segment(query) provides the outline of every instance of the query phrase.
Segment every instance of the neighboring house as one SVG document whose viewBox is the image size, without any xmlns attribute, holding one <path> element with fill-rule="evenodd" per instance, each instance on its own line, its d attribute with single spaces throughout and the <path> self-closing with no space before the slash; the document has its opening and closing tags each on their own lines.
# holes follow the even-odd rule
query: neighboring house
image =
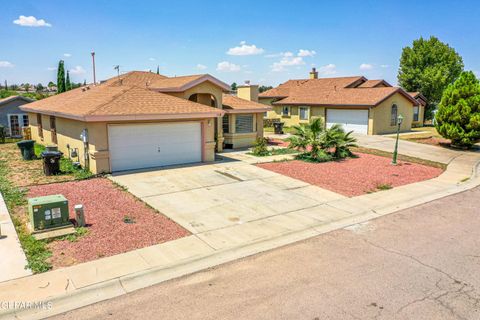
<svg viewBox="0 0 480 320">
<path fill-rule="evenodd" d="M 110 79 L 99 85 L 90 85 L 65 92 L 30 104 L 22 108 L 29 116 L 32 138 L 38 142 L 45 144 L 56 144 L 65 155 L 77 154 L 82 164 L 94 173 L 119 171 L 215 160 L 215 152 L 223 149 L 224 142 L 222 117 L 231 110 L 222 110 L 224 95 L 231 89 L 228 85 L 208 74 L 177 77 L 168 77 L 149 72 L 133 71 L 121 76 Z M 251 102 L 245 101 L 245 105 L 235 103 L 232 107 L 236 113 L 250 116 L 244 117 L 238 133 L 229 131 L 228 139 L 234 142 L 248 134 L 252 137 L 263 134 L 263 117 L 257 115 L 257 110 L 251 107 Z"/>
<path fill-rule="evenodd" d="M 265 104 L 273 106 L 273 111 L 267 112 L 266 119 L 277 119 L 289 126 L 310 122 L 312 118 L 322 118 L 327 128 L 337 123 L 342 124 L 345 130 L 368 135 L 393 133 L 397 131 L 396 118 L 401 114 L 404 118 L 400 130 L 409 131 L 412 125 L 414 108 L 420 104 L 414 98 L 401 88 L 392 86 L 383 80 L 367 80 L 364 76 L 329 78 L 318 78 L 318 74 L 314 68 L 310 74 L 310 79 L 290 80 L 270 90 L 264 92 L 259 95 L 259 102 Z"/>
<path fill-rule="evenodd" d="M 418 103 L 418 105 L 413 107 L 413 118 L 412 127 L 418 127 L 423 125 L 424 121 L 425 108 L 427 104 L 427 99 L 419 92 L 408 92 L 409 95 L 415 99 Z"/>
<path fill-rule="evenodd" d="M 26 97 L 18 96 L 11 96 L 0 100 L 0 125 L 4 126 L 6 130 L 7 135 L 13 137 L 22 137 L 22 129 L 29 126 L 29 121 L 28 114 L 22 111 L 19 107 L 26 104 L 30 103 L 35 100 L 33 100 Z"/>
</svg>

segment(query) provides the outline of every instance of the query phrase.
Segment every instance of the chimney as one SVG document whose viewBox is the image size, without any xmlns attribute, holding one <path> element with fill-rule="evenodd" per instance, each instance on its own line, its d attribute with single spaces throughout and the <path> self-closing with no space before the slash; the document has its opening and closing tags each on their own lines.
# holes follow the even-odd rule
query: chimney
<svg viewBox="0 0 480 320">
<path fill-rule="evenodd" d="M 245 81 L 245 85 L 237 86 L 237 97 L 247 100 L 251 101 L 258 102 L 259 86 L 250 84 L 250 81 Z"/>
<path fill-rule="evenodd" d="M 318 72 L 317 72 L 315 67 L 313 67 L 311 72 L 309 74 L 310 77 L 308 78 L 313 79 L 318 79 Z"/>
</svg>

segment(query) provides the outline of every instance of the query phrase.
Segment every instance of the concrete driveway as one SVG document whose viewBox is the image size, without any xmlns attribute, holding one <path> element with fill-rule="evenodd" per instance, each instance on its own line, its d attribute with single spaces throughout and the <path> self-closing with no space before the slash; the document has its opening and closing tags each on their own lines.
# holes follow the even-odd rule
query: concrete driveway
<svg viewBox="0 0 480 320">
<path fill-rule="evenodd" d="M 111 176 L 112 180 L 126 188 L 130 192 L 196 235 L 216 249 L 226 246 L 242 244 L 290 231 L 312 224 L 316 220 L 336 218 L 336 209 L 324 210 L 313 218 L 306 215 L 297 213 L 312 208 L 316 208 L 326 202 L 345 198 L 344 196 L 252 165 L 242 161 L 226 161 L 213 164 L 190 166 L 156 170 L 145 172 L 134 172 Z M 337 211 L 342 217 L 345 212 Z"/>
</svg>

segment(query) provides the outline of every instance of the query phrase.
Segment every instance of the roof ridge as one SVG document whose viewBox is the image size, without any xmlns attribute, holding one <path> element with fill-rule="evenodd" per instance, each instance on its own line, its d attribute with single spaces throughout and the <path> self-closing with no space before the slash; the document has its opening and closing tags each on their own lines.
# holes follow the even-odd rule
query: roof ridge
<svg viewBox="0 0 480 320">
<path fill-rule="evenodd" d="M 110 100 L 102 104 L 101 104 L 92 110 L 86 113 L 85 115 L 90 115 L 99 110 L 108 104 L 112 103 L 112 102 L 134 88 L 134 86 L 128 86 L 129 88 L 125 90 L 123 90 L 117 94 L 112 96 Z"/>
</svg>

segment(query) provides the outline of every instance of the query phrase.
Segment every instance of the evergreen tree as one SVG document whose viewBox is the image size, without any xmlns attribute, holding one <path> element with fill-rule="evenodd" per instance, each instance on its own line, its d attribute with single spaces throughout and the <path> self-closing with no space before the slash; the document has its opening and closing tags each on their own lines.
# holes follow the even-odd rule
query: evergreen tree
<svg viewBox="0 0 480 320">
<path fill-rule="evenodd" d="M 157 64 L 157 69 L 156 73 L 159 74 L 160 74 L 159 71 L 159 66 Z"/>
<path fill-rule="evenodd" d="M 449 45 L 442 42 L 437 38 L 432 36 L 428 39 L 421 38 L 414 41 L 411 47 L 405 47 L 402 52 L 398 76 L 398 82 L 401 87 L 410 92 L 420 92 L 427 98 L 426 118 L 431 118 L 432 112 L 441 100 L 443 91 L 451 84 L 455 81 L 463 70 L 464 65 L 461 56 L 452 48 Z"/>
<path fill-rule="evenodd" d="M 61 60 L 59 62 L 57 74 L 57 93 L 62 93 L 66 91 L 66 82 L 65 77 L 64 62 L 65 61 Z"/>
<path fill-rule="evenodd" d="M 67 70 L 66 80 L 65 85 L 65 90 L 68 91 L 72 89 L 72 83 L 70 82 L 69 71 Z"/>
<path fill-rule="evenodd" d="M 238 86 L 234 81 L 231 85 L 231 91 L 237 91 L 237 88 Z"/>
<path fill-rule="evenodd" d="M 480 83 L 472 71 L 468 72 L 463 72 L 457 80 L 452 84 L 448 86 L 444 93 L 440 103 L 439 108 L 435 116 L 437 131 L 444 137 L 452 140 L 452 145 L 462 147 L 470 147 L 480 140 Z"/>
<path fill-rule="evenodd" d="M 83 83 L 83 86 L 86 86 L 87 85 L 86 80 L 86 78 Z"/>
</svg>

